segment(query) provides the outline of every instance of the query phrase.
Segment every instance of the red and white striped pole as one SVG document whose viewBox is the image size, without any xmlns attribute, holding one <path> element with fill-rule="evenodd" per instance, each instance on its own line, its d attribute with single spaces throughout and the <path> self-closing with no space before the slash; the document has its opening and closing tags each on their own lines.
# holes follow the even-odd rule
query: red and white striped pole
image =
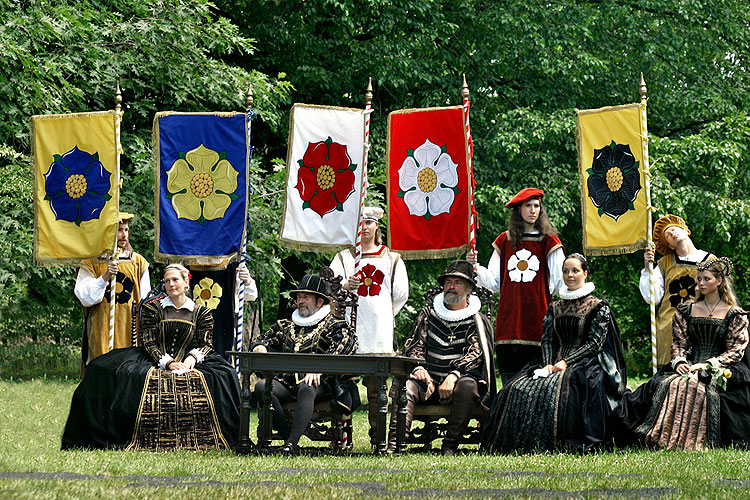
<svg viewBox="0 0 750 500">
<path fill-rule="evenodd" d="M 476 250 L 476 232 L 478 228 L 478 214 L 475 207 L 474 193 L 476 188 L 476 183 L 473 168 L 473 151 L 474 147 L 470 124 L 470 111 L 471 103 L 469 97 L 469 90 L 466 79 L 465 74 L 463 74 L 462 90 L 461 93 L 463 100 L 463 108 L 465 123 L 465 131 L 468 148 L 468 167 L 471 183 L 470 199 L 471 207 L 470 240 L 469 242 L 472 252 Z"/>
<path fill-rule="evenodd" d="M 359 271 L 359 267 L 362 253 L 362 233 L 364 221 L 362 219 L 362 214 L 364 210 L 368 182 L 367 177 L 368 156 L 369 152 L 370 118 L 372 110 L 372 100 L 373 96 L 372 81 L 371 76 L 368 81 L 368 86 L 365 95 L 366 104 L 365 111 L 365 126 L 364 149 L 363 161 L 362 182 L 360 212 L 360 220 L 358 225 L 358 229 L 355 242 L 355 273 Z"/>
</svg>

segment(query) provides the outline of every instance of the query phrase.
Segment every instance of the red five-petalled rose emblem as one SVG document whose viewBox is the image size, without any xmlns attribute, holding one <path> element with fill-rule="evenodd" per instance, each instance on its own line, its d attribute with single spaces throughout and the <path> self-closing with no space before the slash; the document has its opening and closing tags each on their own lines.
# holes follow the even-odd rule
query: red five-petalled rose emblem
<svg viewBox="0 0 750 500">
<path fill-rule="evenodd" d="M 366 264 L 360 272 L 361 283 L 358 289 L 358 295 L 363 296 L 374 296 L 379 295 L 384 278 L 384 273 L 371 264 Z"/>
<path fill-rule="evenodd" d="M 343 211 L 343 204 L 354 191 L 356 164 L 352 164 L 345 145 L 334 142 L 329 136 L 326 141 L 309 143 L 302 160 L 298 160 L 299 168 L 297 188 L 303 201 L 303 209 L 310 208 L 322 217 L 333 210 Z"/>
</svg>

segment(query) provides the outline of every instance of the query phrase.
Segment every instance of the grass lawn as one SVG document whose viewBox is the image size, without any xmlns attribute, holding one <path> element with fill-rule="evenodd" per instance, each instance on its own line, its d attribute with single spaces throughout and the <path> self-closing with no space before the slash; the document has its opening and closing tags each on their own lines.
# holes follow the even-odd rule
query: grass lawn
<svg viewBox="0 0 750 500">
<path fill-rule="evenodd" d="M 325 498 L 540 498 L 750 498 L 750 452 L 720 450 L 702 453 L 629 451 L 583 456 L 562 454 L 552 455 L 493 456 L 474 453 L 449 458 L 428 454 L 408 454 L 404 456 L 369 456 L 366 413 L 355 413 L 355 452 L 353 456 L 280 457 L 276 456 L 238 456 L 228 451 L 194 452 L 59 451 L 59 444 L 75 382 L 35 381 L 25 382 L 0 381 L 0 499 L 72 499 L 76 498 L 135 499 L 246 499 L 296 498 L 306 500 Z"/>
</svg>

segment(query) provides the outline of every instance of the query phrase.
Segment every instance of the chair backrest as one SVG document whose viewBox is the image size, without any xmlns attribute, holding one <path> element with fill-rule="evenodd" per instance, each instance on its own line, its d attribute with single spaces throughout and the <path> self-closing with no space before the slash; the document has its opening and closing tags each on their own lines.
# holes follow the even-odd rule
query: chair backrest
<svg viewBox="0 0 750 500">
<path fill-rule="evenodd" d="M 148 303 L 161 299 L 166 296 L 164 281 L 160 280 L 150 291 L 145 298 L 142 299 L 138 302 L 133 302 L 131 313 L 131 345 L 135 347 L 142 345 L 142 340 L 140 336 L 141 327 L 140 318 L 143 306 Z"/>
<path fill-rule="evenodd" d="M 350 319 L 349 324 L 356 331 L 357 317 L 358 295 L 352 291 L 345 290 L 342 285 L 342 277 L 335 275 L 332 269 L 326 266 L 322 268 L 319 274 L 321 278 L 327 283 L 330 291 L 330 295 L 333 300 L 332 304 L 334 313 L 337 318 L 344 319 L 347 306 L 351 308 Z"/>
</svg>

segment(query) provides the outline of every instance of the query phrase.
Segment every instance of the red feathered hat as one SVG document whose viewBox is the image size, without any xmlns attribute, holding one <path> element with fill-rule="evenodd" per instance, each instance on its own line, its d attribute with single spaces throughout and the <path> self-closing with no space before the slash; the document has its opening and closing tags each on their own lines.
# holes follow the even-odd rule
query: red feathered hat
<svg viewBox="0 0 750 500">
<path fill-rule="evenodd" d="M 509 208 L 518 205 L 520 205 L 529 200 L 537 198 L 542 199 L 544 196 L 544 191 L 540 189 L 536 188 L 524 188 L 515 195 L 505 206 Z"/>
</svg>

